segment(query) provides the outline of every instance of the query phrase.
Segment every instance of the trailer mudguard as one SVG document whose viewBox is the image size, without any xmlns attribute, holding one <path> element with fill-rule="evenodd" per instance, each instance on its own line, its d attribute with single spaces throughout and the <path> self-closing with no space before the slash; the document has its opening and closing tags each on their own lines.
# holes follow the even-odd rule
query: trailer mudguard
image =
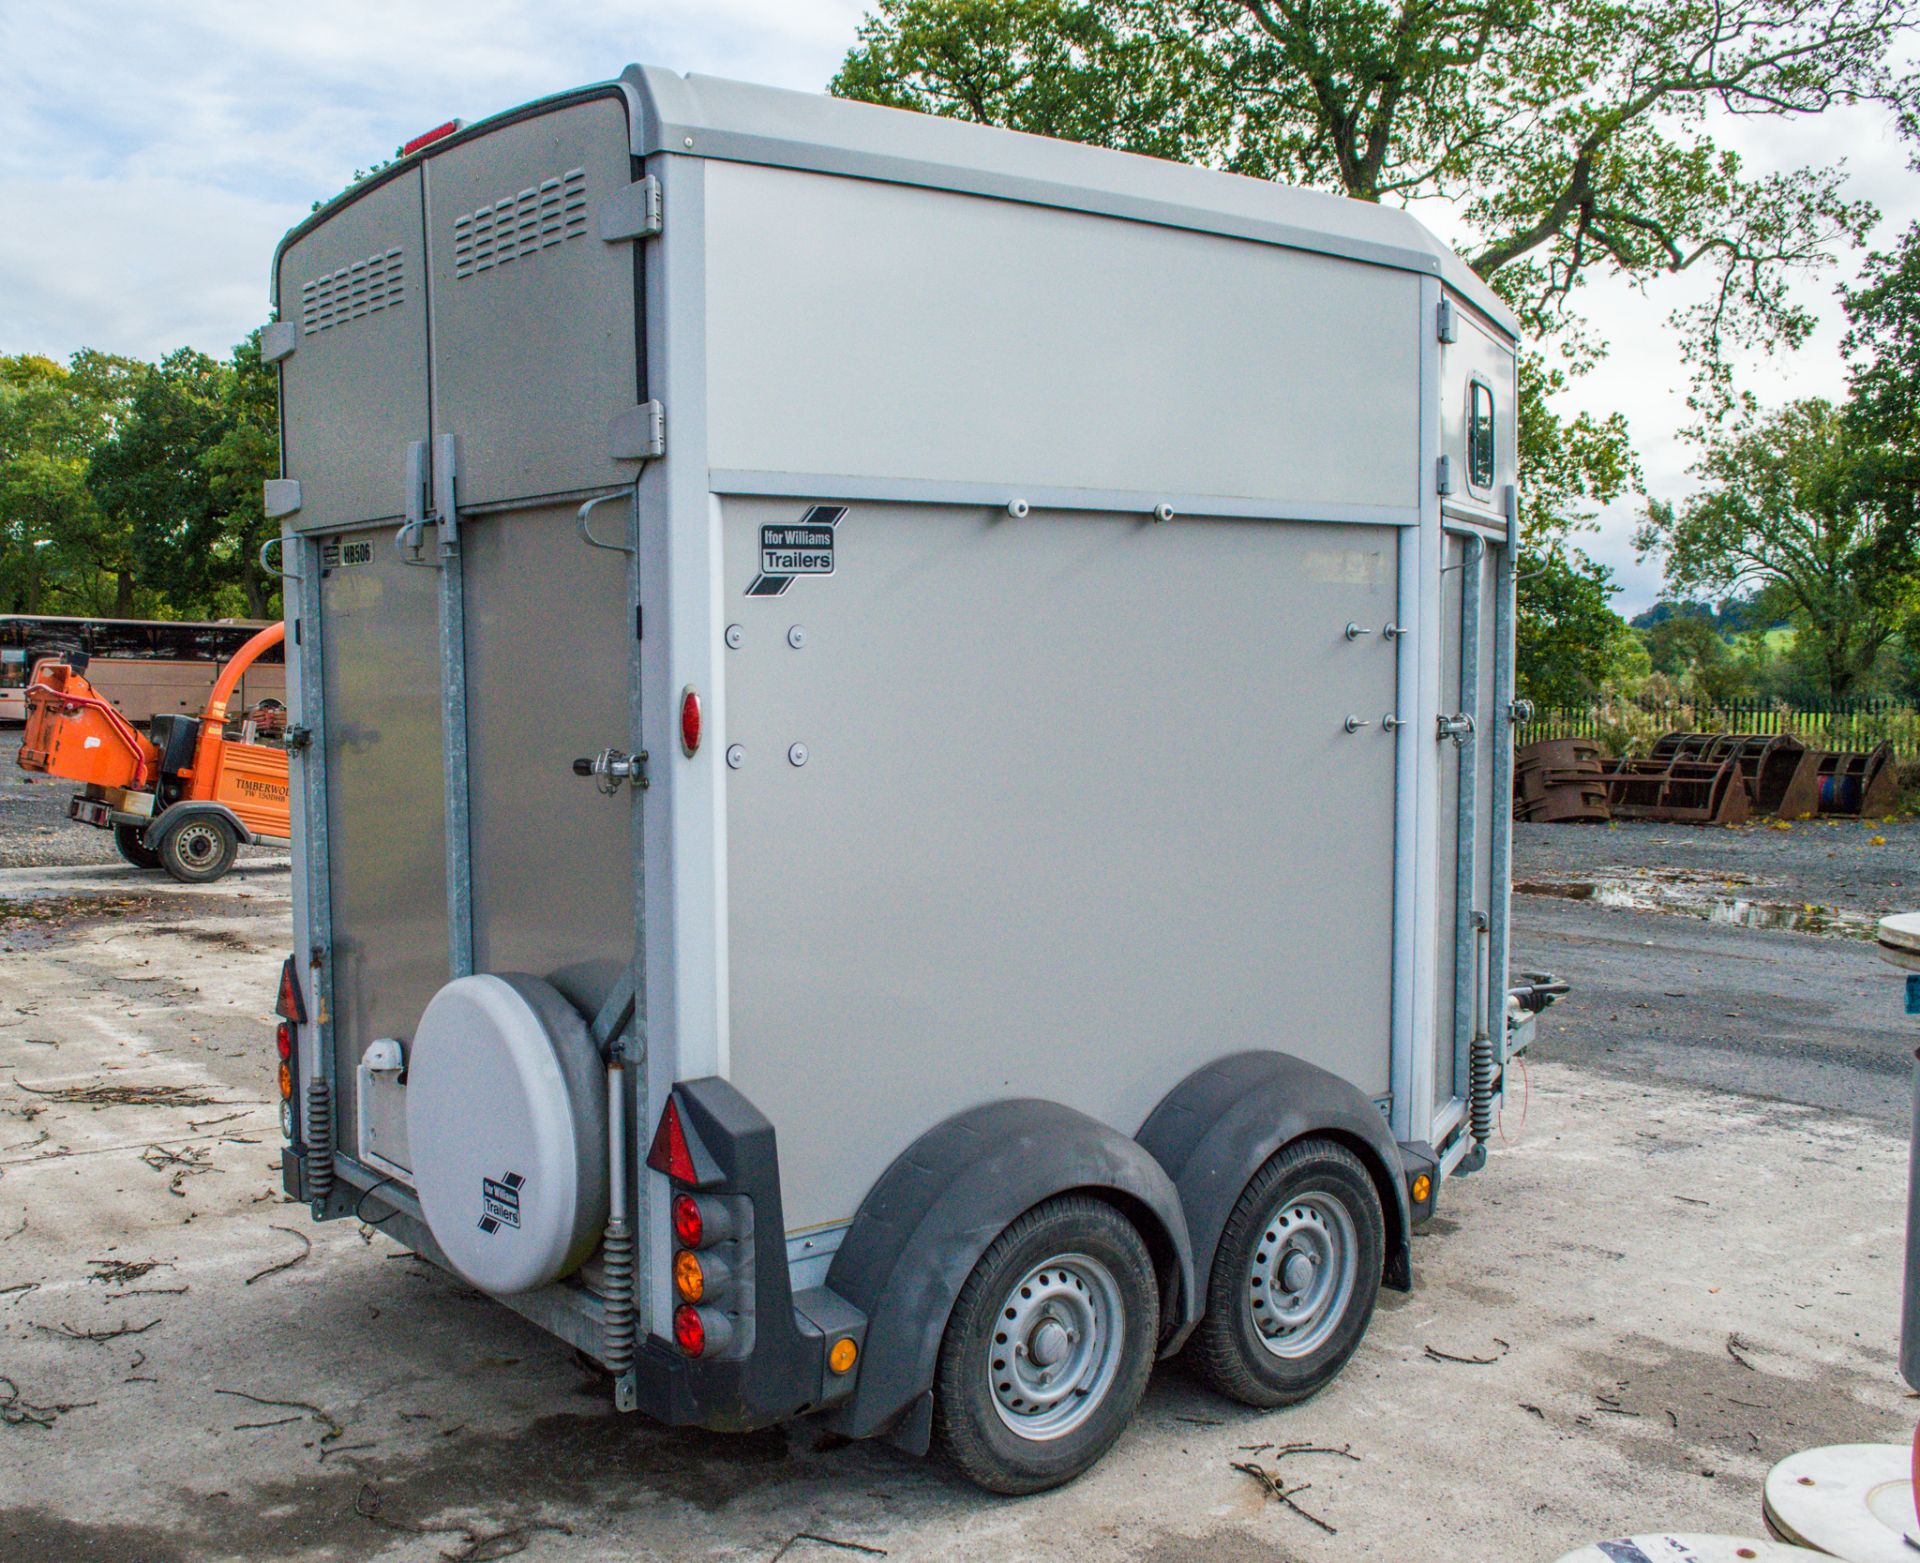
<svg viewBox="0 0 1920 1563">
<path fill-rule="evenodd" d="M 1348 1080 L 1281 1052 L 1252 1051 L 1226 1056 L 1193 1072 L 1156 1107 L 1137 1136 L 1179 1190 L 1190 1234 L 1199 1301 L 1196 1317 L 1205 1310 L 1208 1275 L 1228 1217 L 1251 1177 L 1275 1152 L 1310 1134 L 1336 1139 L 1358 1155 L 1373 1176 L 1387 1220 L 1383 1284 L 1404 1291 L 1411 1290 L 1410 1221 L 1399 1150 L 1379 1109 Z"/>
<path fill-rule="evenodd" d="M 161 843 L 172 830 L 192 817 L 209 816 L 221 818 L 234 830 L 241 844 L 252 844 L 254 835 L 226 805 L 213 800 L 194 800 L 175 803 L 157 815 L 142 833 L 142 844 L 157 851 Z"/>
<path fill-rule="evenodd" d="M 1198 1318 L 1187 1226 L 1178 1194 L 1162 1168 L 1131 1139 L 1085 1114 L 1051 1101 L 1018 1098 L 965 1110 L 928 1131 L 893 1162 L 867 1195 L 831 1265 L 826 1287 L 867 1315 L 866 1352 L 853 1395 L 830 1424 L 840 1433 L 861 1438 L 891 1428 L 896 1442 L 918 1454 L 929 1447 L 931 1396 L 940 1342 L 959 1292 L 984 1251 L 1020 1214 L 1057 1195 L 1078 1189 L 1107 1195 L 1123 1206 L 1141 1229 L 1161 1276 L 1163 1333 L 1182 1337 Z"/>
</svg>

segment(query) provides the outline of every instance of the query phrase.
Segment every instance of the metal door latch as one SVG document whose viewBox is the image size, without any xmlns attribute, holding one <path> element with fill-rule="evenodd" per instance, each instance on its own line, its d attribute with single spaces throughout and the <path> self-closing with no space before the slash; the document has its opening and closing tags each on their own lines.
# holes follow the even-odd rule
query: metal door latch
<svg viewBox="0 0 1920 1563">
<path fill-rule="evenodd" d="M 637 790 L 646 790 L 649 785 L 647 752 L 632 754 L 609 748 L 595 756 L 577 758 L 571 763 L 574 775 L 595 777 L 597 790 L 604 795 L 611 796 L 617 793 L 622 783 L 631 781 Z"/>
<path fill-rule="evenodd" d="M 1409 724 L 1405 720 L 1392 713 L 1388 713 L 1382 717 L 1382 728 L 1389 733 L 1397 732 L 1401 728 Z"/>
<path fill-rule="evenodd" d="M 1355 733 L 1368 726 L 1372 725 L 1370 720 L 1354 715 L 1347 715 L 1344 724 L 1344 730 L 1350 734 Z"/>
<path fill-rule="evenodd" d="M 1533 722 L 1536 712 L 1534 702 L 1525 698 L 1516 698 L 1510 703 L 1509 710 L 1510 721 L 1517 727 L 1525 727 Z"/>
<path fill-rule="evenodd" d="M 1458 747 L 1464 747 L 1468 739 L 1476 731 L 1473 715 L 1462 713 L 1451 716 L 1442 715 L 1437 718 L 1438 729 L 1437 738 L 1441 741 L 1451 738 Z"/>
</svg>

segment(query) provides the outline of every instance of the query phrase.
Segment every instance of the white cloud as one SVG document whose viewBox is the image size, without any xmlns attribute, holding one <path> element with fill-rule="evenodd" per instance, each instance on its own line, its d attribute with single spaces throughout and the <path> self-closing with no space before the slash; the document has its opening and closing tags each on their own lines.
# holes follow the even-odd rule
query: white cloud
<svg viewBox="0 0 1920 1563">
<path fill-rule="evenodd" d="M 0 8 L 0 201 L 21 219 L 0 228 L 0 349 L 67 353 L 82 345 L 152 356 L 184 344 L 222 352 L 266 317 L 266 278 L 274 244 L 312 205 L 411 136 L 447 117 L 479 118 L 541 95 L 613 76 L 634 60 L 818 90 L 842 60 L 864 8 L 857 0 L 709 0 L 531 5 L 522 0 L 339 0 L 321 7 L 200 0 L 93 0 L 85 6 L 14 5 Z"/>
</svg>

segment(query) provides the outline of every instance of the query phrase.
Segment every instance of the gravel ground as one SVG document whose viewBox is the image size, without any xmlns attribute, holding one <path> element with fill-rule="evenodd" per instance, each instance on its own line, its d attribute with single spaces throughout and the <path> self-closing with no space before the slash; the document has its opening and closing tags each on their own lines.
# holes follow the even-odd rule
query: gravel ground
<svg viewBox="0 0 1920 1563">
<path fill-rule="evenodd" d="M 1609 825 L 1518 823 L 1515 827 L 1515 882 L 1604 876 L 1611 870 L 1652 869 L 1697 875 L 1709 881 L 1752 880 L 1755 895 L 1781 902 L 1835 907 L 1876 917 L 1889 911 L 1920 907 L 1920 820 L 1908 819 L 1868 821 L 1836 820 L 1778 823 L 1763 821 L 1729 829 L 1625 822 Z"/>
<path fill-rule="evenodd" d="M 550 1338 L 351 1221 L 316 1226 L 277 1194 L 267 1005 L 289 932 L 284 860 L 248 862 L 218 886 L 189 888 L 117 865 L 25 866 L 0 835 L 0 1559 L 37 1563 L 525 1559 L 1082 1559 L 1134 1563 L 1309 1563 L 1467 1556 L 1489 1563 L 1541 1563 L 1592 1539 L 1668 1527 L 1759 1535 L 1763 1475 L 1783 1455 L 1821 1443 L 1904 1440 L 1914 1418 L 1894 1369 L 1905 1161 L 1905 1069 L 1916 1031 L 1897 1016 L 1897 984 L 1860 940 L 1763 929 L 1564 894 L 1565 885 L 1682 868 L 1703 884 L 1765 878 L 1769 895 L 1877 912 L 1904 897 L 1920 835 L 1903 825 L 1870 851 L 1857 827 L 1734 831 L 1523 829 L 1516 875 L 1560 889 L 1516 897 L 1516 956 L 1572 975 L 1577 992 L 1548 1015 L 1483 1174 L 1450 1183 L 1416 1246 L 1417 1291 L 1388 1296 L 1343 1379 L 1308 1405 L 1261 1415 L 1215 1400 L 1175 1363 L 1157 1371 L 1135 1428 L 1102 1466 L 1066 1490 L 1018 1502 L 983 1497 L 942 1469 L 872 1444 L 843 1445 L 807 1422 L 740 1438 L 677 1432 L 609 1411 L 604 1385 Z M 1271 1501 L 1236 1461 L 1282 1473 L 1311 1519 Z M 94 835 L 55 817 L 44 850 L 76 859 Z M 1274 1446 L 1300 1441 L 1353 1454 L 1280 1455 Z M 35 828 L 27 809 L 0 810 L 1 830 Z M 168 1087 L 137 1104 L 104 1087 Z"/>
<path fill-rule="evenodd" d="M 1735 830 L 1647 825 L 1523 825 L 1516 827 L 1515 964 L 1546 967 L 1571 981 L 1574 991 L 1544 1018 L 1534 1055 L 1649 1084 L 1687 1082 L 1745 1096 L 1858 1114 L 1900 1136 L 1908 1132 L 1914 1029 L 1899 1013 L 1899 989 L 1866 937 L 1817 936 L 1731 920 L 1736 911 L 1782 912 L 1820 927 L 1863 933 L 1886 912 L 1920 908 L 1920 824 L 1910 820 L 1743 827 Z M 1566 891 L 1587 885 L 1625 887 L 1624 906 L 1568 897 Z"/>
</svg>

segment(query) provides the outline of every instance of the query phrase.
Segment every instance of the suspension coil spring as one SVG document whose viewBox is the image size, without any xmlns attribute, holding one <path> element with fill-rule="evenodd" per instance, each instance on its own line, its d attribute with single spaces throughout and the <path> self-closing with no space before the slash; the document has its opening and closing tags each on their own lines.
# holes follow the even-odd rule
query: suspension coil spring
<svg viewBox="0 0 1920 1563">
<path fill-rule="evenodd" d="M 1482 1034 L 1472 1039 L 1470 1050 L 1470 1081 L 1471 1085 L 1470 1122 L 1472 1136 L 1476 1143 L 1483 1145 L 1491 1138 L 1493 1131 L 1493 1100 L 1495 1080 L 1495 1068 L 1493 1038 Z"/>
<path fill-rule="evenodd" d="M 310 1199 L 316 1203 L 324 1201 L 331 1193 L 334 1181 L 333 1137 L 329 1086 L 323 1081 L 313 1081 L 308 1086 L 306 1108 L 306 1183 Z"/>
<path fill-rule="evenodd" d="M 603 1236 L 602 1266 L 604 1281 L 604 1340 L 602 1358 L 607 1368 L 617 1377 L 631 1371 L 635 1350 L 635 1249 L 631 1230 L 623 1216 L 609 1220 Z"/>
</svg>

